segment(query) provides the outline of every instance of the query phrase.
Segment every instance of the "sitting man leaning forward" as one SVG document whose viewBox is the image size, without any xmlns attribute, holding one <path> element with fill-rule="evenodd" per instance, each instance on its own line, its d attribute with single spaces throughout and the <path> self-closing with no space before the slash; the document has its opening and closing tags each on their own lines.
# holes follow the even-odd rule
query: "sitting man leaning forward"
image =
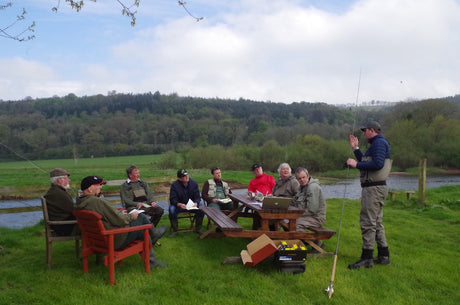
<svg viewBox="0 0 460 305">
<path fill-rule="evenodd" d="M 297 219 L 296 226 L 297 231 L 304 231 L 307 229 L 314 227 L 321 227 L 326 218 L 326 201 L 323 195 L 319 180 L 311 177 L 306 169 L 301 167 L 296 169 L 295 174 L 296 174 L 296 178 L 300 185 L 293 199 L 292 204 L 293 205 L 306 211 Z M 324 247 L 324 243 L 318 240 L 313 242 L 322 248 Z"/>
<path fill-rule="evenodd" d="M 102 197 L 98 196 L 100 193 L 104 179 L 96 176 L 87 176 L 81 182 L 82 195 L 77 198 L 77 202 L 76 209 L 92 211 L 96 212 L 101 215 L 103 224 L 106 230 L 128 227 L 129 226 L 137 226 L 145 224 L 150 224 L 150 222 L 146 216 L 135 211 L 129 214 L 123 214 L 114 207 L 113 207 L 109 201 Z M 144 240 L 144 236 L 143 231 L 136 231 L 122 234 L 116 234 L 114 238 L 114 246 L 116 250 L 125 248 L 127 246 L 132 242 L 136 240 Z M 151 228 L 149 232 L 151 242 L 154 243 L 166 232 L 167 227 L 163 224 L 159 229 Z M 167 265 L 156 260 L 153 249 L 152 247 L 150 250 L 150 265 L 153 267 L 162 267 Z"/>
</svg>

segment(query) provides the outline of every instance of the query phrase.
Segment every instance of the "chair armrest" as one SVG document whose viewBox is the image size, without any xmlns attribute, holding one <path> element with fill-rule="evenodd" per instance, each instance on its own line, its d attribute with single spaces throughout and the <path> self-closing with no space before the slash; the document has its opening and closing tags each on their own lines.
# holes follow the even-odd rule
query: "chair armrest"
<svg viewBox="0 0 460 305">
<path fill-rule="evenodd" d="M 77 224 L 77 220 L 65 220 L 61 221 L 48 221 L 48 224 L 53 225 L 58 225 L 73 224 Z"/>
<path fill-rule="evenodd" d="M 109 235 L 125 233 L 130 232 L 143 230 L 152 228 L 154 226 L 151 224 L 147 224 L 143 225 L 137 226 L 123 228 L 107 230 L 101 233 L 104 235 Z"/>
</svg>

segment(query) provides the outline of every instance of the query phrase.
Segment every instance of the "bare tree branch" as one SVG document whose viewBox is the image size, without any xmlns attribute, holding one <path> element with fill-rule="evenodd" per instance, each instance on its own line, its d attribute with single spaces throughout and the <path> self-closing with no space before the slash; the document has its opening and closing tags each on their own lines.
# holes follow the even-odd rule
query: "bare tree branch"
<svg viewBox="0 0 460 305">
<path fill-rule="evenodd" d="M 186 8 L 186 4 L 188 3 L 182 1 L 178 1 L 178 4 L 183 7 L 186 12 L 193 18 L 198 22 L 204 19 L 203 17 L 197 17 L 190 13 L 190 11 Z"/>
<path fill-rule="evenodd" d="M 35 22 L 34 22 L 20 32 L 18 33 L 13 34 L 12 32 L 14 27 L 17 23 L 25 20 L 25 16 L 27 13 L 25 9 L 23 7 L 23 10 L 21 14 L 17 16 L 16 20 L 11 23 L 8 25 L 1 28 L 0 29 L 0 37 L 1 37 L 18 41 L 22 42 L 23 41 L 27 41 L 35 38 L 35 35 L 23 36 L 28 32 L 32 33 L 34 32 Z M 13 3 L 9 2 L 4 5 L 0 5 L 0 10 L 3 10 L 12 7 L 12 4 Z"/>
</svg>

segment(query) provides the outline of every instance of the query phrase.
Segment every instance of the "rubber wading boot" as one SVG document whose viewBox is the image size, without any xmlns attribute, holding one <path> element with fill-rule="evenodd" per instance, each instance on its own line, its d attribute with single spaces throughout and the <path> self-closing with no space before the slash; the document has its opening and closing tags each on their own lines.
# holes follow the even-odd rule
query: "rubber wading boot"
<svg viewBox="0 0 460 305">
<path fill-rule="evenodd" d="M 152 240 L 152 245 L 155 245 L 160 238 L 164 235 L 167 230 L 167 226 L 165 225 L 163 225 L 158 228 L 152 228 L 150 231 L 150 236 Z"/>
<path fill-rule="evenodd" d="M 198 234 L 201 234 L 201 230 L 202 226 L 203 218 L 199 218 L 197 217 L 195 221 L 196 221 L 195 225 L 195 229 L 194 232 Z"/>
<path fill-rule="evenodd" d="M 153 249 L 150 249 L 150 259 L 149 257 L 150 262 L 150 266 L 153 267 L 166 267 L 169 266 L 165 263 L 159 262 L 156 258 L 154 254 L 154 253 Z"/>
<path fill-rule="evenodd" d="M 171 232 L 170 237 L 173 237 L 177 235 L 178 231 L 178 221 L 177 219 L 175 220 L 170 220 L 171 226 Z"/>
<path fill-rule="evenodd" d="M 388 247 L 378 247 L 378 257 L 373 259 L 375 264 L 390 265 L 389 252 Z"/>
<path fill-rule="evenodd" d="M 363 249 L 362 252 L 361 258 L 356 263 L 348 265 L 348 268 L 351 269 L 360 269 L 361 267 L 366 268 L 371 268 L 374 266 L 373 255 L 373 249 Z"/>
</svg>

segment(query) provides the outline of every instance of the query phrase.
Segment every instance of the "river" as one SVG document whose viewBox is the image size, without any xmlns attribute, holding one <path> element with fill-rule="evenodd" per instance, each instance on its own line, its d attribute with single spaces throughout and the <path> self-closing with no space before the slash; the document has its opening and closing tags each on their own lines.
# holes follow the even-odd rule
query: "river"
<svg viewBox="0 0 460 305">
<path fill-rule="evenodd" d="M 334 184 L 328 185 L 321 185 L 326 198 L 341 198 L 356 199 L 360 198 L 361 190 L 359 178 L 344 180 Z M 18 229 L 36 224 L 44 217 L 41 211 L 5 214 L 0 214 L 0 227 L 4 227 Z M 387 183 L 390 189 L 418 190 L 418 177 L 410 176 L 401 176 L 395 175 L 388 178 Z M 460 175 L 454 175 L 450 176 L 439 176 L 427 177 L 426 188 L 434 188 L 445 185 L 460 185 Z M 0 201 L 0 209 L 19 207 L 41 206 L 40 199 L 24 200 Z M 165 209 L 165 214 L 167 214 L 168 201 L 160 201 L 157 203 Z M 234 190 L 234 192 L 244 192 L 247 190 Z M 107 198 L 110 199 L 120 199 L 118 198 Z"/>
</svg>

